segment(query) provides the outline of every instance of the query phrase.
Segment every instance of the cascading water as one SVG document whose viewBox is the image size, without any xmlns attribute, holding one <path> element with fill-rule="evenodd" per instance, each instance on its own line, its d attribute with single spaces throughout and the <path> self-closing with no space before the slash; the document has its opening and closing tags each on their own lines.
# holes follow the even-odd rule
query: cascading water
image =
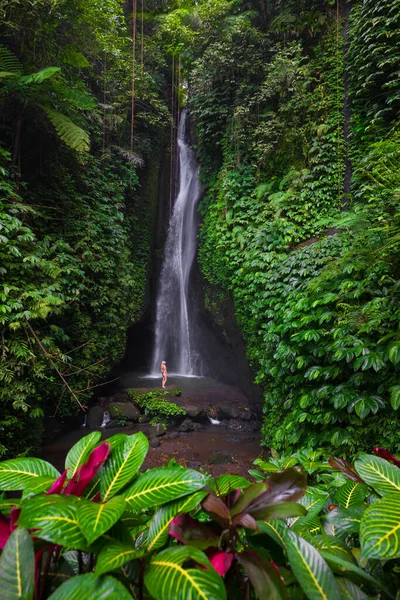
<svg viewBox="0 0 400 600">
<path fill-rule="evenodd" d="M 179 192 L 176 198 L 169 227 L 165 249 L 164 259 L 157 298 L 156 314 L 155 343 L 152 362 L 152 375 L 159 375 L 161 361 L 166 360 L 169 371 L 184 376 L 201 375 L 200 355 L 193 338 L 193 328 L 194 308 L 189 300 L 189 279 L 196 252 L 196 238 L 197 234 L 196 207 L 200 195 L 199 170 L 193 151 L 186 141 L 187 114 L 185 109 L 182 113 L 178 133 L 179 161 Z"/>
</svg>

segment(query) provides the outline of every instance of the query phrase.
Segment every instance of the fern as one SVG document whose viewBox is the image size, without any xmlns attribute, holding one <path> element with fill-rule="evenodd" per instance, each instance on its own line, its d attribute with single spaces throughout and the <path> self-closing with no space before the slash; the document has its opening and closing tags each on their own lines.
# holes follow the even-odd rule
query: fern
<svg viewBox="0 0 400 600">
<path fill-rule="evenodd" d="M 132 163 L 136 166 L 141 167 L 143 167 L 145 163 L 144 159 L 139 155 L 138 154 L 122 147 L 114 145 L 113 148 L 127 161 Z"/>
<path fill-rule="evenodd" d="M 90 148 L 90 139 L 88 133 L 83 129 L 74 123 L 65 115 L 43 104 L 42 106 L 56 130 L 61 140 L 71 148 L 78 152 L 87 152 Z"/>
<path fill-rule="evenodd" d="M 20 78 L 20 82 L 27 85 L 32 84 L 41 84 L 44 80 L 48 79 L 62 70 L 58 67 L 48 67 L 43 69 L 37 72 L 27 75 Z"/>
<path fill-rule="evenodd" d="M 0 44 L 0 72 L 0 76 L 2 76 L 2 73 L 6 73 L 8 77 L 10 74 L 15 75 L 21 75 L 22 71 L 22 67 L 20 62 L 14 54 L 4 46 Z"/>
</svg>

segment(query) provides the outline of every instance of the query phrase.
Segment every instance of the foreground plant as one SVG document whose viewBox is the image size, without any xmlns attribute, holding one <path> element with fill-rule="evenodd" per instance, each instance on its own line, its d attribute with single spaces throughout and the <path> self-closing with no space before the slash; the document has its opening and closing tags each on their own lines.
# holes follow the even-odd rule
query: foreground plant
<svg viewBox="0 0 400 600">
<path fill-rule="evenodd" d="M 400 489 L 400 469 L 382 458 L 365 456 L 358 461 L 355 468 L 339 459 L 333 464 L 351 479 L 337 491 L 338 506 L 333 507 L 329 492 L 313 487 L 307 489 L 305 470 L 296 466 L 268 473 L 263 480 L 253 483 L 238 475 L 223 475 L 214 480 L 207 475 L 171 462 L 168 466 L 139 472 L 148 450 L 148 439 L 141 433 L 131 435 L 117 434 L 101 444 L 101 432 L 93 432 L 78 442 L 67 455 L 65 469 L 61 475 L 50 463 L 34 458 L 20 458 L 0 463 L 0 490 L 21 491 L 21 498 L 1 498 L 0 503 L 0 545 L 3 549 L 0 561 L 0 582 L 3 598 L 43 600 L 119 598 L 190 599 L 216 600 L 247 598 L 271 599 L 300 598 L 322 599 L 365 598 L 378 592 L 382 598 L 394 598 L 398 577 L 392 568 L 380 567 L 376 559 L 398 558 L 400 519 L 393 507 Z M 368 484 L 383 498 L 370 497 L 371 506 L 367 507 Z M 384 523 L 388 510 L 392 512 L 390 520 Z M 358 534 L 361 540 L 361 553 L 357 545 Z"/>
</svg>

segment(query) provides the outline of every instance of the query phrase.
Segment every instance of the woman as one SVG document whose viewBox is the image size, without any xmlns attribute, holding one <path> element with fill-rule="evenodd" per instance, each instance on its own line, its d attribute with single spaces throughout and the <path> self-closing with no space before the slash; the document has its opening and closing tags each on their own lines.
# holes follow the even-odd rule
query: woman
<svg viewBox="0 0 400 600">
<path fill-rule="evenodd" d="M 162 388 L 165 389 L 165 385 L 167 381 L 168 377 L 167 369 L 166 365 L 166 361 L 162 361 L 161 364 L 162 383 Z"/>
</svg>

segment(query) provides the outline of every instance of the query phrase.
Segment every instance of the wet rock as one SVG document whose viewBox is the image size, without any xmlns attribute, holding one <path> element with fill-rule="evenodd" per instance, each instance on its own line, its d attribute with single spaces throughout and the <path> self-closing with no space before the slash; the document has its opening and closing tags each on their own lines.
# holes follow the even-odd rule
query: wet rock
<svg viewBox="0 0 400 600">
<path fill-rule="evenodd" d="M 183 407 L 187 414 L 191 419 L 194 419 L 200 417 L 204 417 L 204 413 L 203 408 L 202 406 L 190 405 L 189 406 L 185 406 Z"/>
<path fill-rule="evenodd" d="M 149 431 L 149 435 L 151 438 L 165 435 L 166 431 L 166 429 L 163 424 L 159 423 L 155 425 L 150 426 Z"/>
<path fill-rule="evenodd" d="M 193 422 L 193 426 L 192 430 L 198 432 L 204 429 L 204 426 L 200 423 L 195 422 L 194 424 Z"/>
<path fill-rule="evenodd" d="M 200 462 L 196 461 L 189 461 L 186 466 L 187 466 L 187 468 L 195 469 L 197 470 L 201 468 L 202 466 L 202 464 Z"/>
<path fill-rule="evenodd" d="M 150 440 L 150 445 L 152 448 L 156 448 L 156 447 L 160 446 L 160 440 L 156 437 L 155 437 Z"/>
<path fill-rule="evenodd" d="M 243 420 L 248 421 L 252 420 L 253 416 L 254 416 L 251 410 L 247 409 L 240 409 L 239 414 L 239 418 Z"/>
<path fill-rule="evenodd" d="M 179 432 L 173 431 L 175 432 L 170 432 L 165 435 L 165 439 L 171 440 L 179 438 L 180 435 Z"/>
<path fill-rule="evenodd" d="M 194 422 L 189 419 L 185 419 L 181 424 L 179 427 L 179 432 L 188 432 L 193 431 Z"/>
<path fill-rule="evenodd" d="M 146 423 L 150 421 L 150 415 L 143 414 L 139 416 L 138 422 L 141 423 Z"/>
<path fill-rule="evenodd" d="M 217 412 L 219 419 L 236 419 L 240 418 L 240 415 L 241 409 L 237 408 L 237 407 L 225 404 L 223 404 L 217 408 Z"/>
<path fill-rule="evenodd" d="M 234 457 L 231 451 L 220 451 L 214 450 L 211 454 L 209 458 L 209 464 L 232 464 L 234 461 Z"/>
<path fill-rule="evenodd" d="M 140 415 L 140 410 L 133 403 L 129 402 L 113 402 L 115 401 L 109 403 L 109 408 L 110 414 L 112 418 L 117 419 L 121 417 L 125 418 L 134 422 L 138 422 Z"/>
<path fill-rule="evenodd" d="M 118 423 L 116 419 L 110 419 L 106 426 L 106 429 L 110 429 L 113 428 L 118 427 Z"/>
<path fill-rule="evenodd" d="M 227 427 L 228 431 L 240 431 L 252 433 L 254 431 L 255 425 L 255 424 L 237 419 L 231 419 L 228 423 Z"/>
<path fill-rule="evenodd" d="M 115 394 L 114 394 L 110 397 L 110 401 L 113 402 L 126 402 L 130 403 L 131 399 L 127 391 L 122 391 Z"/>
<path fill-rule="evenodd" d="M 86 426 L 91 429 L 96 429 L 101 427 L 103 420 L 104 414 L 104 410 L 100 405 L 95 405 L 90 408 L 87 417 Z"/>
</svg>

